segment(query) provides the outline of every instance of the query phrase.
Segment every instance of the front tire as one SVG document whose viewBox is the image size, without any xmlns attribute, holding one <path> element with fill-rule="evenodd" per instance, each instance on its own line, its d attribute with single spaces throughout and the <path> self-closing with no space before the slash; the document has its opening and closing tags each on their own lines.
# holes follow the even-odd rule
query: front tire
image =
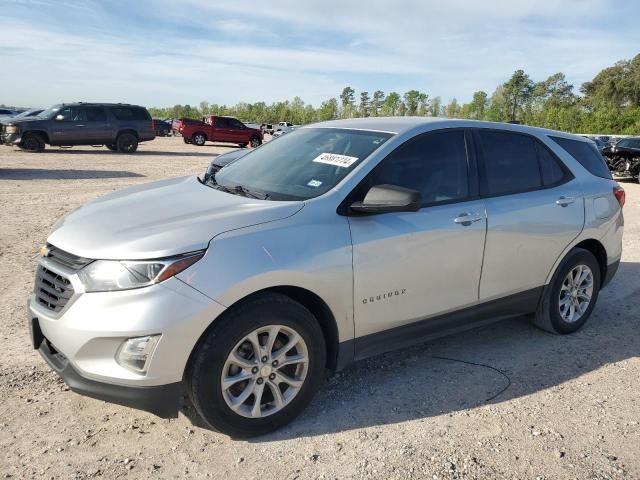
<svg viewBox="0 0 640 480">
<path fill-rule="evenodd" d="M 569 252 L 556 271 L 551 282 L 546 287 L 534 318 L 534 324 L 540 328 L 551 333 L 560 334 L 572 333 L 580 329 L 591 315 L 596 304 L 601 283 L 601 274 L 598 262 L 592 253 L 580 248 L 576 248 Z"/>
<path fill-rule="evenodd" d="M 281 294 L 267 294 L 241 304 L 226 313 L 203 336 L 192 355 L 187 372 L 188 395 L 199 416 L 211 427 L 234 438 L 248 438 L 271 432 L 287 424 L 299 415 L 312 399 L 322 380 L 326 362 L 326 348 L 322 332 L 315 317 L 302 305 Z"/>
<path fill-rule="evenodd" d="M 116 143 L 117 151 L 121 153 L 133 153 L 137 150 L 138 146 L 138 141 L 135 135 L 128 133 L 124 133 L 117 137 Z"/>
<path fill-rule="evenodd" d="M 22 150 L 30 152 L 38 153 L 44 151 L 45 147 L 45 143 L 41 136 L 34 134 L 29 134 L 29 133 L 24 136 L 19 146 Z"/>
<path fill-rule="evenodd" d="M 258 137 L 252 137 L 250 141 L 251 146 L 252 148 L 256 148 L 261 145 L 262 142 L 261 141 Z"/>
</svg>

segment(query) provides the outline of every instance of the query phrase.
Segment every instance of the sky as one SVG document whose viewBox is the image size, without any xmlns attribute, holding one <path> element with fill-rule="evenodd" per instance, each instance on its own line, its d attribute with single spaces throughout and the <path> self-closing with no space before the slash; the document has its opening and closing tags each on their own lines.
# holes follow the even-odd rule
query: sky
<svg viewBox="0 0 640 480">
<path fill-rule="evenodd" d="M 338 95 L 347 84 L 359 91 L 404 92 L 413 88 L 446 100 L 469 101 L 476 90 L 491 92 L 517 69 L 523 68 L 537 82 L 561 70 L 577 88 L 607 66 L 640 53 L 640 2 L 633 0 L 369 0 L 365 1 L 335 0 L 0 0 L 0 103 L 22 106 L 42 106 L 65 101 L 105 101 L 137 103 L 148 106 L 198 105 L 200 101 L 230 105 L 238 102 L 279 101 L 299 96 L 312 105 Z"/>
</svg>

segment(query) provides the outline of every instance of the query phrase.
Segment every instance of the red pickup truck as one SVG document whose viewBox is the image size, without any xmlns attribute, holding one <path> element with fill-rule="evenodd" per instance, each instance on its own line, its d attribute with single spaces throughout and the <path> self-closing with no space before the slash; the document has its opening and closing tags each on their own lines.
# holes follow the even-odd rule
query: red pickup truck
<svg viewBox="0 0 640 480">
<path fill-rule="evenodd" d="M 243 147 L 250 145 L 254 147 L 261 145 L 263 138 L 263 134 L 261 130 L 250 128 L 235 118 L 222 116 L 209 116 L 203 118 L 203 121 L 188 119 L 182 119 L 173 122 L 172 129 L 183 137 L 185 143 L 191 143 L 195 145 L 202 146 L 208 141 L 212 142 L 235 143 Z"/>
</svg>

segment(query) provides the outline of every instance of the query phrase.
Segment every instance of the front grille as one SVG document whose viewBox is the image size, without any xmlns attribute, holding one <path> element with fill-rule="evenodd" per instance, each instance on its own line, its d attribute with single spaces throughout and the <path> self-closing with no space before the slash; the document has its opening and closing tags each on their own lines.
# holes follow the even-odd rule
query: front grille
<svg viewBox="0 0 640 480">
<path fill-rule="evenodd" d="M 48 243 L 47 248 L 48 252 L 47 257 L 57 263 L 72 269 L 75 270 L 80 270 L 85 266 L 92 262 L 92 260 L 74 255 L 58 248 Z"/>
<path fill-rule="evenodd" d="M 73 287 L 68 279 L 61 275 L 49 269 L 42 265 L 38 265 L 34 290 L 38 303 L 50 310 L 57 313 L 62 310 L 74 293 Z"/>
<path fill-rule="evenodd" d="M 37 269 L 34 291 L 38 303 L 48 309 L 56 313 L 61 311 L 75 292 L 69 279 L 62 275 L 48 268 L 44 265 L 40 264 Z M 51 262 L 65 267 L 72 270 L 77 271 L 93 261 L 92 260 L 74 255 L 49 244 L 46 248 L 47 250 L 45 257 Z"/>
</svg>

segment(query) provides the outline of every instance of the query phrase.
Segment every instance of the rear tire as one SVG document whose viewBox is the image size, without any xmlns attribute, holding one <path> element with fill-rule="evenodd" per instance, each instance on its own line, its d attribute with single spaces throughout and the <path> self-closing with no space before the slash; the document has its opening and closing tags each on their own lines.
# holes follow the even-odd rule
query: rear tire
<svg viewBox="0 0 640 480">
<path fill-rule="evenodd" d="M 22 150 L 30 152 L 37 153 L 44 151 L 45 147 L 45 143 L 41 136 L 36 134 L 31 133 L 27 133 L 23 138 L 19 146 Z"/>
<path fill-rule="evenodd" d="M 119 135 L 116 142 L 117 151 L 121 153 L 127 153 L 127 154 L 136 152 L 138 145 L 138 140 L 134 134 L 128 133 L 124 133 Z"/>
<path fill-rule="evenodd" d="M 252 148 L 256 148 L 261 145 L 262 141 L 258 138 L 260 137 L 252 137 L 250 141 L 251 146 Z"/>
<path fill-rule="evenodd" d="M 591 315 L 596 304 L 601 283 L 600 267 L 594 255 L 588 251 L 580 248 L 576 248 L 569 252 L 557 269 L 550 283 L 545 287 L 544 292 L 533 321 L 536 326 L 551 333 L 560 334 L 572 333 L 580 329 Z"/>
<path fill-rule="evenodd" d="M 194 145 L 200 146 L 204 146 L 206 142 L 206 136 L 202 133 L 197 133 L 192 136 L 191 140 Z"/>
<path fill-rule="evenodd" d="M 274 431 L 295 419 L 310 402 L 323 379 L 326 362 L 326 348 L 323 334 L 316 319 L 307 308 L 281 294 L 266 294 L 232 308 L 213 324 L 201 339 L 192 354 L 185 377 L 189 399 L 199 416 L 211 427 L 234 438 L 248 438 Z M 242 380 L 228 381 L 237 377 Z"/>
</svg>

